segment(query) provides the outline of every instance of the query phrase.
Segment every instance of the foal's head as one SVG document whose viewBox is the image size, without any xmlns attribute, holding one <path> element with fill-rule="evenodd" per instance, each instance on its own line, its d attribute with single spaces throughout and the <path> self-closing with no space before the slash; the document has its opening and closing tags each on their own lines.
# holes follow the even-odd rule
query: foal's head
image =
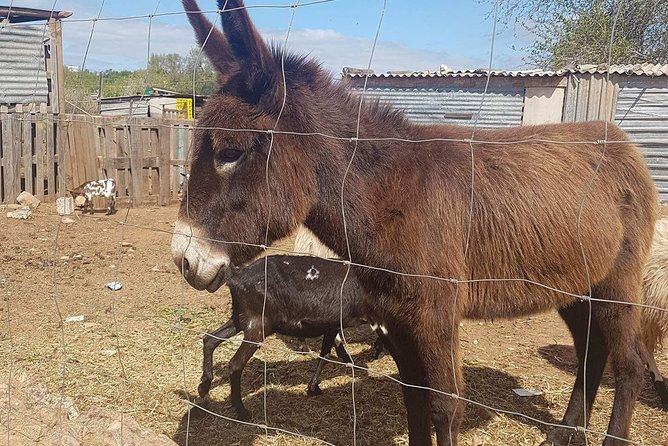
<svg viewBox="0 0 668 446">
<path fill-rule="evenodd" d="M 220 32 L 201 12 L 194 0 L 182 0 L 198 41 L 219 74 L 219 90 L 210 97 L 200 115 L 191 153 L 190 175 L 181 205 L 172 243 L 173 259 L 193 288 L 214 291 L 224 283 L 230 266 L 248 261 L 260 252 L 269 225 L 267 244 L 289 234 L 304 220 L 315 202 L 316 186 L 313 138 L 270 132 L 283 129 L 301 132 L 319 130 L 318 123 L 328 119 L 317 117 L 323 111 L 322 104 L 332 100 L 327 90 L 340 91 L 314 61 L 299 57 L 284 55 L 279 51 L 266 45 L 251 22 L 242 0 L 218 0 L 224 32 Z M 284 100 L 285 84 L 288 92 Z"/>
</svg>

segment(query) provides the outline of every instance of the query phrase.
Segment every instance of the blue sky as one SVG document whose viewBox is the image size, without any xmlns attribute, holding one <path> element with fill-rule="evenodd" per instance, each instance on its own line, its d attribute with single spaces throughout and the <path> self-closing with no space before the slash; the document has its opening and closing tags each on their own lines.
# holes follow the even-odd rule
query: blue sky
<svg viewBox="0 0 668 446">
<path fill-rule="evenodd" d="M 392 70 L 437 70 L 441 63 L 453 68 L 478 68 L 487 66 L 493 22 L 490 15 L 493 4 L 483 0 L 463 1 L 449 0 L 388 0 L 372 67 L 377 73 Z M 330 2 L 297 8 L 288 45 L 293 51 L 310 54 L 321 60 L 326 67 L 338 74 L 343 66 L 366 67 L 383 5 L 381 0 L 337 0 Z M 97 21 L 85 67 L 92 69 L 135 69 L 145 65 L 148 41 L 148 17 L 121 21 Z M 63 23 L 65 64 L 81 66 L 93 22 L 89 20 L 97 16 L 102 0 L 56 0 L 55 9 L 74 11 L 72 17 Z M 151 51 L 162 53 L 169 52 L 186 53 L 195 43 L 184 14 L 154 17 L 151 33 Z M 509 69 L 528 68 L 522 60 L 532 37 L 519 26 L 498 26 L 493 61 L 494 68 Z M 250 14 L 263 35 L 268 39 L 284 41 L 292 10 L 265 6 L 291 5 L 293 0 L 249 0 Z M 182 12 L 180 0 L 106 0 L 100 17 L 121 17 L 150 15 L 157 9 L 157 13 Z M 17 6 L 51 9 L 55 0 L 14 0 Z M 215 0 L 200 0 L 200 7 L 205 10 L 215 10 Z M 213 12 L 209 18 L 216 19 Z"/>
</svg>

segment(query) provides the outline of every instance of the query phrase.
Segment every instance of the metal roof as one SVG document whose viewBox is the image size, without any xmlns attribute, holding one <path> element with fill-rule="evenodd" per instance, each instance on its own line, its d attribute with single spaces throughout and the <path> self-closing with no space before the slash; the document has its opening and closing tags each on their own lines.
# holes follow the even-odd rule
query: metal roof
<svg viewBox="0 0 668 446">
<path fill-rule="evenodd" d="M 9 6 L 0 6 L 0 21 L 7 21 L 8 16 L 9 18 L 8 23 L 14 23 L 29 22 L 43 20 L 48 20 L 52 18 L 59 19 L 66 18 L 72 15 L 72 12 L 68 11 L 57 11 Z"/>
<path fill-rule="evenodd" d="M 593 64 L 579 65 L 575 67 L 552 71 L 547 71 L 538 69 L 530 70 L 489 70 L 489 76 L 514 77 L 540 77 L 563 76 L 570 74 L 617 74 L 655 76 L 668 76 L 668 64 L 646 64 L 629 64 L 611 65 L 609 71 L 606 64 L 597 65 Z M 378 74 L 364 70 L 346 67 L 343 70 L 343 77 L 358 78 L 368 77 L 373 78 L 427 78 L 450 77 L 488 77 L 488 70 L 483 68 L 472 70 L 452 70 L 442 64 L 440 71 L 391 71 Z"/>
</svg>

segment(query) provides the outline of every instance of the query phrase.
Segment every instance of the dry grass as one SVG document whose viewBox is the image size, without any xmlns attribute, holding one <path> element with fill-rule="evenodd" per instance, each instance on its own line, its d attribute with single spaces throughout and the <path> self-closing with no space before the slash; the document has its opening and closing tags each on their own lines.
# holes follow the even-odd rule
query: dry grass
<svg viewBox="0 0 668 446">
<path fill-rule="evenodd" d="M 52 391 L 72 397 L 81 411 L 93 406 L 107 407 L 131 414 L 139 422 L 174 439 L 178 443 L 192 445 L 320 445 L 319 440 L 300 438 L 244 425 L 198 411 L 188 412 L 187 400 L 193 400 L 201 369 L 201 333 L 215 328 L 230 316 L 229 294 L 222 290 L 215 294 L 196 292 L 183 283 L 169 260 L 169 234 L 127 226 L 124 239 L 133 245 L 123 248 L 119 263 L 120 228 L 115 221 L 124 218 L 123 212 L 112 218 L 86 217 L 73 225 L 60 227 L 57 253 L 54 247 L 58 219 L 49 205 L 41 207 L 32 221 L 0 220 L 0 295 L 3 299 L 1 333 L 2 373 L 21 369 L 37 375 Z M 467 387 L 465 397 L 501 409 L 519 412 L 547 422 L 558 422 L 566 406 L 573 379 L 574 359 L 567 332 L 554 313 L 527 319 L 486 324 L 468 321 L 462 326 L 462 345 Z M 316 364 L 312 356 L 285 351 L 298 348 L 295 340 L 272 337 L 247 366 L 242 383 L 245 404 L 257 422 L 264 422 L 263 358 L 267 363 L 267 417 L 270 425 L 339 445 L 353 444 L 353 411 L 350 370 L 341 364 L 328 364 L 323 375 L 323 395 L 310 399 L 304 392 Z M 387 379 L 360 371 L 356 373 L 357 445 L 407 444 L 405 415 L 399 385 Z M 545 427 L 517 416 L 498 415 L 481 407 L 467 405 L 459 442 L 464 445 L 535 445 L 545 437 Z M 648 383 L 635 410 L 632 438 L 645 444 L 668 445 L 668 414 L 658 409 L 658 401 Z M 232 418 L 226 364 L 238 345 L 229 341 L 216 350 L 214 387 L 207 409 Z M 373 337 L 367 327 L 349 331 L 350 352 L 357 363 L 383 375 L 398 376 L 392 358 L 372 359 Z M 176 208 L 132 209 L 129 223 L 170 231 Z M 604 432 L 613 395 L 611 378 L 607 375 L 597 400 L 591 427 Z M 541 397 L 520 398 L 511 391 L 518 386 L 543 390 Z M 62 316 L 85 314 L 85 322 L 60 324 L 56 303 Z M 125 287 L 116 293 L 103 289 L 103 285 L 117 277 Z M 668 374 L 668 356 L 659 356 L 659 367 Z M 82 254 L 83 260 L 59 260 L 62 255 Z M 320 340 L 311 340 L 308 347 L 317 352 Z M 56 261 L 55 281 L 50 263 Z M 591 437 L 594 445 L 602 439 Z"/>
</svg>

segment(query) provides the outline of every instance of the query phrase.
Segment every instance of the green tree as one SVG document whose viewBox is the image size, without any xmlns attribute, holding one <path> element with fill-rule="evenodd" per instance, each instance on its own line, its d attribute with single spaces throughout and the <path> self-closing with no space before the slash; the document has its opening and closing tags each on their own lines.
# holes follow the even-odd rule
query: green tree
<svg viewBox="0 0 668 446">
<path fill-rule="evenodd" d="M 607 63 L 609 58 L 612 64 L 648 63 L 668 63 L 668 0 L 500 0 L 501 15 L 507 24 L 514 19 L 537 38 L 529 47 L 527 61 L 543 69 L 557 69 L 575 65 L 592 63 L 596 64 Z"/>
<path fill-rule="evenodd" d="M 193 75 L 195 76 L 194 93 L 198 95 L 209 95 L 215 91 L 216 81 L 216 74 L 206 58 L 202 57 L 198 48 L 194 48 L 185 56 L 174 54 L 151 54 L 147 68 L 130 71 L 107 70 L 102 72 L 65 70 L 64 82 L 68 113 L 85 113 L 96 114 L 98 110 L 98 97 L 109 97 L 135 95 L 141 94 L 149 87 L 159 87 L 189 95 L 193 94 Z M 102 90 L 100 93 L 100 81 L 102 81 Z"/>
</svg>

